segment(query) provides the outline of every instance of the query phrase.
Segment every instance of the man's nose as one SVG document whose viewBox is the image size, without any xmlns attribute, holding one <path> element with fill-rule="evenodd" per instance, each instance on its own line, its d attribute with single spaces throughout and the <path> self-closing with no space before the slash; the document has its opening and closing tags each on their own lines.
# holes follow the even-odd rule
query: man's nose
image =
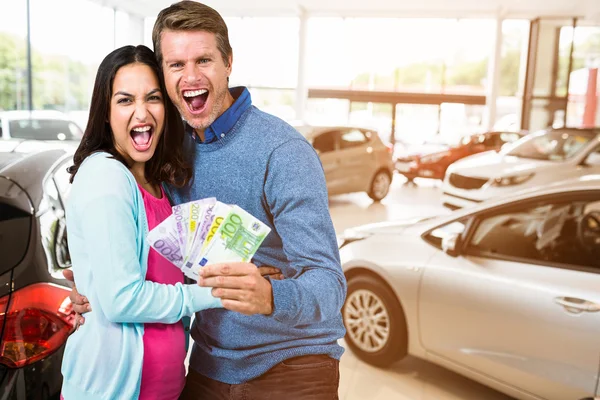
<svg viewBox="0 0 600 400">
<path fill-rule="evenodd" d="M 199 74 L 196 68 L 196 67 L 195 63 L 189 63 L 185 65 L 184 75 L 185 79 L 185 83 L 189 85 L 193 85 L 196 84 L 199 78 Z"/>
</svg>

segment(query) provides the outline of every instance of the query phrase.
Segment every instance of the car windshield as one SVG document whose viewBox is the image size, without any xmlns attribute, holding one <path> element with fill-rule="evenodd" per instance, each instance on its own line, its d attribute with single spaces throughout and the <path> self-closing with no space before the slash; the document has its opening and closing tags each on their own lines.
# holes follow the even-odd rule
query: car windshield
<svg viewBox="0 0 600 400">
<path fill-rule="evenodd" d="M 79 127 L 72 122 L 66 120 L 52 119 L 22 119 L 10 121 L 9 128 L 11 138 L 46 140 L 78 140 L 82 138 L 82 133 Z"/>
<path fill-rule="evenodd" d="M 510 149 L 506 154 L 512 156 L 531 159 L 554 161 L 563 161 L 571 158 L 583 150 L 586 145 L 591 141 L 594 135 L 584 131 L 552 131 L 544 132 L 527 137 L 522 141 Z"/>
</svg>

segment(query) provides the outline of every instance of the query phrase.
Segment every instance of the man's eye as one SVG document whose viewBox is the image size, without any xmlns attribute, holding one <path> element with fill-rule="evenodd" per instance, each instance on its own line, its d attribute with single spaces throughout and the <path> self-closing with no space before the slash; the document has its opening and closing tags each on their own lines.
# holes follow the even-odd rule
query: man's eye
<svg viewBox="0 0 600 400">
<path fill-rule="evenodd" d="M 178 63 L 173 63 L 169 66 L 172 68 L 179 68 L 183 67 L 183 63 L 177 62 Z"/>
<path fill-rule="evenodd" d="M 211 60 L 207 58 L 202 58 L 204 59 L 200 59 L 199 62 L 201 64 L 207 63 Z"/>
</svg>

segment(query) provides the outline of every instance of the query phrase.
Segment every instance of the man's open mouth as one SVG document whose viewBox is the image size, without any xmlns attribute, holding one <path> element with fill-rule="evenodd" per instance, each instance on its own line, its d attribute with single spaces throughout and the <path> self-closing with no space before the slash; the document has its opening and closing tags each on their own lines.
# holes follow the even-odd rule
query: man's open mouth
<svg viewBox="0 0 600 400">
<path fill-rule="evenodd" d="M 138 125 L 131 130 L 130 134 L 134 148 L 138 151 L 142 152 L 147 150 L 151 147 L 154 129 L 151 125 Z"/>
<path fill-rule="evenodd" d="M 183 91 L 183 97 L 188 105 L 189 110 L 193 113 L 198 113 L 204 110 L 209 93 L 207 89 L 199 89 L 197 90 L 187 90 Z"/>
</svg>

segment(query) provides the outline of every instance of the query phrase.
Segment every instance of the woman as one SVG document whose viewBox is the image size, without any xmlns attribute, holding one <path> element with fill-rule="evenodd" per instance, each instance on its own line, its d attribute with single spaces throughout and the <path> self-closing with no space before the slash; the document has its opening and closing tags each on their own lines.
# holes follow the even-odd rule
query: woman
<svg viewBox="0 0 600 400">
<path fill-rule="evenodd" d="M 71 336 L 67 342 L 62 369 L 64 380 L 62 394 L 65 400 L 104 399 L 177 399 L 185 383 L 185 334 L 181 319 L 203 309 L 221 307 L 221 301 L 213 297 L 209 288 L 183 284 L 183 273 L 150 248 L 145 239 L 148 232 L 171 214 L 171 206 L 162 188 L 162 183 L 178 186 L 186 185 L 191 176 L 191 170 L 184 162 L 182 153 L 183 129 L 182 123 L 166 92 L 160 70 L 152 51 L 144 46 L 126 46 L 112 52 L 102 62 L 97 73 L 87 128 L 74 157 L 74 164 L 69 170 L 73 184 L 67 209 L 68 242 L 78 289 L 87 296 L 94 311 L 86 314 L 86 325 Z"/>
</svg>

